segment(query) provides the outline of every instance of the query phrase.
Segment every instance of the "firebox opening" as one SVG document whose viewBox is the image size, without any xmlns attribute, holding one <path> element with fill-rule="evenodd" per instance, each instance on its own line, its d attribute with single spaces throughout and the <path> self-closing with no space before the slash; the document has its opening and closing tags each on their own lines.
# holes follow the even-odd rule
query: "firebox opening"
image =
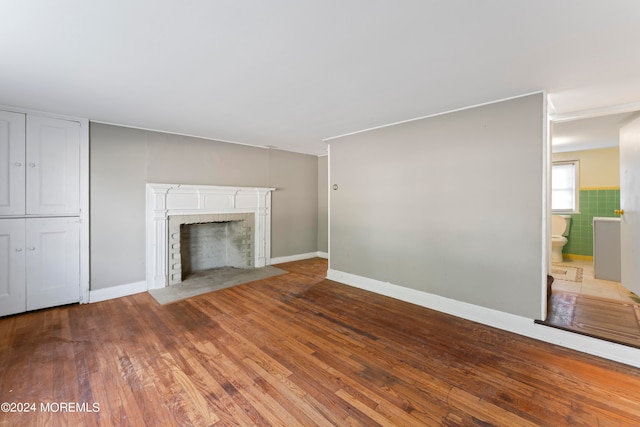
<svg viewBox="0 0 640 427">
<path fill-rule="evenodd" d="M 222 267 L 247 268 L 253 267 L 251 256 L 253 249 L 251 243 L 251 236 L 247 235 L 243 221 L 221 221 L 216 222 L 189 224 L 180 224 L 180 238 L 182 273 L 182 280 L 186 279 L 191 273 Z"/>
<path fill-rule="evenodd" d="M 169 285 L 179 284 L 193 274 L 228 267 L 240 269 L 255 268 L 255 221 L 253 213 L 234 213 L 230 214 L 178 215 L 169 217 Z"/>
</svg>

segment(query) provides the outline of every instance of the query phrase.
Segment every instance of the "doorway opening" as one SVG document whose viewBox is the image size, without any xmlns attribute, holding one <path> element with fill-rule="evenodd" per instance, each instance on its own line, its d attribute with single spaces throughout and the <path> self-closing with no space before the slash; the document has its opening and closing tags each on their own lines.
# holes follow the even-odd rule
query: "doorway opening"
<svg viewBox="0 0 640 427">
<path fill-rule="evenodd" d="M 551 126 L 552 163 L 579 162 L 577 204 L 573 212 L 561 211 L 551 213 L 570 217 L 570 227 L 566 237 L 567 241 L 562 250 L 562 259 L 552 260 L 550 274 L 554 279 L 549 289 L 547 315 L 544 323 L 551 326 L 594 337 L 640 348 L 640 298 L 623 284 L 620 279 L 621 259 L 611 255 L 621 251 L 619 227 L 615 228 L 615 223 L 620 222 L 621 194 L 620 129 L 640 116 L 639 112 L 626 112 L 614 114 L 554 121 Z M 608 236 L 597 230 L 600 223 L 606 223 L 610 229 Z"/>
</svg>

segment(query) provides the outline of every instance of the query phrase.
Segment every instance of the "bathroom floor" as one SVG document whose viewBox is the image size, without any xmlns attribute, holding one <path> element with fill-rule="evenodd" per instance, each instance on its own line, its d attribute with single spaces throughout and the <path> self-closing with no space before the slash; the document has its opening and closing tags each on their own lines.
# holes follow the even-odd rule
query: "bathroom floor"
<svg viewBox="0 0 640 427">
<path fill-rule="evenodd" d="M 640 298 L 629 291 L 618 282 L 600 280 L 593 278 L 593 266 L 591 261 L 569 260 L 552 265 L 552 274 L 554 278 L 549 315 L 545 323 L 549 325 L 600 338 L 640 348 Z"/>
</svg>

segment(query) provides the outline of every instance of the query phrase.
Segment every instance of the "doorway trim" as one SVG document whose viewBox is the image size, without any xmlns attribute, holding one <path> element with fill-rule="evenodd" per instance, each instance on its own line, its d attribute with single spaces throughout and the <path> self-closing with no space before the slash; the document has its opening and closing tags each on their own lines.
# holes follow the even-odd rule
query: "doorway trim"
<svg viewBox="0 0 640 427">
<path fill-rule="evenodd" d="M 549 123 L 557 123 L 582 119 L 599 117 L 602 116 L 640 111 L 640 102 L 631 103 L 606 107 L 583 110 L 567 113 L 559 114 L 549 113 Z"/>
<path fill-rule="evenodd" d="M 549 330 L 542 332 L 543 337 L 538 337 L 544 341 L 553 343 L 576 350 L 640 368 L 640 349 L 594 337 L 567 330 L 560 329 L 536 322 L 539 327 L 545 327 Z M 548 158 L 544 166 L 547 170 L 547 195 L 546 199 L 548 204 L 547 223 L 547 239 L 551 236 L 551 186 L 552 124 L 584 119 L 595 118 L 610 115 L 636 112 L 640 110 L 640 102 L 576 111 L 562 114 L 548 113 L 548 134 Z M 550 247 L 547 253 L 549 267 L 551 266 Z M 548 111 L 553 110 L 552 103 L 548 100 Z"/>
</svg>

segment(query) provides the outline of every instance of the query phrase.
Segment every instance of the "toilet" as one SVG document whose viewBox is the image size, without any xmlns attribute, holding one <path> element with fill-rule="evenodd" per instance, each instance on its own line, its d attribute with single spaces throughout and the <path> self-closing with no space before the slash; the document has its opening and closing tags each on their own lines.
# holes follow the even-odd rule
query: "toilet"
<svg viewBox="0 0 640 427">
<path fill-rule="evenodd" d="M 552 262 L 563 262 L 563 257 L 562 250 L 568 241 L 567 237 L 569 233 L 569 229 L 571 218 L 570 216 L 556 215 L 552 215 L 552 219 L 551 223 L 552 229 L 552 254 L 551 258 Z"/>
</svg>

